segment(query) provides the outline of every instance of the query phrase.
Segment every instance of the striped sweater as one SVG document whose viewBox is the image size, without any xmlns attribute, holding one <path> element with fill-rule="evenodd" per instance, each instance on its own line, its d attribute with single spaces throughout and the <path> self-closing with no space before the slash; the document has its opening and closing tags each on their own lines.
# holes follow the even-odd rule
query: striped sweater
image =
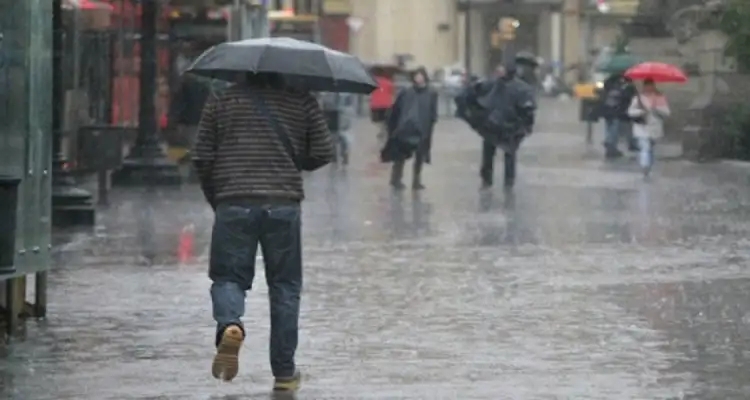
<svg viewBox="0 0 750 400">
<path fill-rule="evenodd" d="M 268 107 L 280 124 L 284 126 L 297 154 L 307 151 L 309 155 L 330 162 L 335 154 L 332 139 L 323 114 L 316 99 L 310 93 L 297 93 L 269 88 L 252 88 L 236 85 L 216 95 L 210 95 L 203 110 L 198 133 L 192 154 L 192 160 L 206 198 L 212 206 L 225 199 L 265 199 L 269 198 L 300 201 L 304 198 L 302 177 L 269 121 L 256 105 L 249 91 L 253 91 L 264 98 Z"/>
</svg>

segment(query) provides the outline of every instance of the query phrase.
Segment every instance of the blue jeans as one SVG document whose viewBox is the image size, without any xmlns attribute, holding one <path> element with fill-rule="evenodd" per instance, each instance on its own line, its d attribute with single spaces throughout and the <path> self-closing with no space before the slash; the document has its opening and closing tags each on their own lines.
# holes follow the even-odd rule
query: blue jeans
<svg viewBox="0 0 750 400">
<path fill-rule="evenodd" d="M 655 144 L 654 140 L 647 138 L 638 138 L 639 154 L 639 164 L 643 169 L 650 170 L 654 162 L 654 148 Z"/>
<path fill-rule="evenodd" d="M 298 342 L 298 325 L 302 284 L 301 235 L 301 209 L 298 203 L 280 204 L 241 203 L 219 204 L 216 210 L 210 253 L 209 277 L 213 282 L 211 289 L 214 318 L 217 324 L 217 344 L 225 328 L 230 325 L 238 325 L 244 329 L 241 319 L 245 311 L 245 292 L 251 289 L 255 273 L 256 254 L 259 243 L 262 250 L 269 294 L 271 327 L 270 344 L 270 361 L 274 377 L 292 377 L 296 369 L 294 358 Z"/>
<path fill-rule="evenodd" d="M 604 145 L 606 150 L 613 152 L 617 150 L 618 141 L 619 137 L 621 121 L 615 118 L 616 119 L 605 119 L 605 138 Z"/>
</svg>

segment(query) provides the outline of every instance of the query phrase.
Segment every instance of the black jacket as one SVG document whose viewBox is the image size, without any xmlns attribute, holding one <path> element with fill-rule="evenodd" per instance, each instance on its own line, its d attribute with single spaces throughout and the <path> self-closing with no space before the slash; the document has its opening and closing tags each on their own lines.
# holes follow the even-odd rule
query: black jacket
<svg viewBox="0 0 750 400">
<path fill-rule="evenodd" d="M 421 88 L 411 87 L 401 91 L 397 96 L 386 120 L 386 126 L 389 137 L 385 150 L 380 156 L 383 162 L 409 158 L 416 151 L 421 152 L 426 162 L 430 163 L 430 153 L 432 134 L 438 118 L 437 105 L 437 93 L 428 87 Z M 398 151 L 392 150 L 399 147 Z"/>
<path fill-rule="evenodd" d="M 614 119 L 627 120 L 629 119 L 627 111 L 637 90 L 631 81 L 621 76 L 613 76 L 606 80 L 602 89 L 600 101 L 600 115 L 606 119 Z"/>
<path fill-rule="evenodd" d="M 532 131 L 535 120 L 536 104 L 533 87 L 515 77 L 511 76 L 506 78 L 496 80 L 492 90 L 485 96 L 479 99 L 478 103 L 489 110 L 486 120 L 479 130 L 480 135 L 486 140 L 507 150 L 515 150 L 523 138 Z"/>
<path fill-rule="evenodd" d="M 178 124 L 183 125 L 197 126 L 200 121 L 202 111 L 208 96 L 211 92 L 211 87 L 209 82 L 203 81 L 196 77 L 187 74 L 182 77 L 179 88 L 173 97 L 170 107 L 170 120 Z"/>
</svg>

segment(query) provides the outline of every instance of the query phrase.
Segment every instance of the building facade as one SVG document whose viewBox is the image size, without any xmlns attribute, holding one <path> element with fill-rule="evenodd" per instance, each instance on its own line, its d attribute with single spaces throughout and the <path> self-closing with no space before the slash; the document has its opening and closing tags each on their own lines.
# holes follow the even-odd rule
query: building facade
<svg viewBox="0 0 750 400">
<path fill-rule="evenodd" d="M 459 19 L 455 0 L 352 0 L 351 5 L 351 17 L 354 22 L 351 34 L 351 51 L 365 61 L 374 62 L 394 62 L 396 55 L 410 55 L 411 64 L 424 66 L 431 70 L 460 62 L 459 33 Z"/>
<path fill-rule="evenodd" d="M 564 11 L 566 0 L 520 0 L 513 2 L 493 0 L 351 0 L 352 10 L 351 17 L 355 20 L 357 29 L 351 32 L 351 50 L 366 61 L 393 62 L 398 55 L 410 55 L 412 65 L 423 65 L 432 70 L 457 64 L 466 65 L 469 57 L 471 72 L 481 75 L 487 74 L 510 53 L 526 50 L 539 55 L 546 60 L 562 62 L 565 50 L 564 39 Z M 500 22 L 505 18 L 512 18 L 518 22 L 513 40 L 499 40 L 497 36 Z M 584 0 L 573 0 L 576 4 L 575 11 L 580 8 L 576 5 Z"/>
<path fill-rule="evenodd" d="M 655 0 L 386 0 L 328 0 L 339 3 L 346 2 L 351 9 L 350 50 L 366 61 L 393 62 L 398 55 L 410 55 L 412 65 L 423 65 L 431 69 L 458 64 L 467 65 L 468 56 L 471 72 L 481 75 L 489 74 L 498 63 L 505 61 L 518 51 L 528 51 L 540 56 L 548 67 L 569 81 L 576 81 L 578 73 L 577 68 L 590 62 L 594 50 L 613 43 L 616 37 L 623 33 L 623 28 L 648 22 L 638 18 L 648 9 L 654 9 Z M 516 21 L 512 39 L 502 34 L 502 21 L 509 18 Z"/>
<path fill-rule="evenodd" d="M 4 263 L 11 263 L 16 269 L 15 274 L 23 275 L 49 267 L 51 246 L 50 231 L 51 227 L 52 91 L 52 2 L 47 0 L 1 0 L 0 5 L 0 214 L 0 246 L 0 255 Z M 0 280 L 7 278 L 0 270 Z M 6 266 L 0 266 L 3 271 Z"/>
</svg>

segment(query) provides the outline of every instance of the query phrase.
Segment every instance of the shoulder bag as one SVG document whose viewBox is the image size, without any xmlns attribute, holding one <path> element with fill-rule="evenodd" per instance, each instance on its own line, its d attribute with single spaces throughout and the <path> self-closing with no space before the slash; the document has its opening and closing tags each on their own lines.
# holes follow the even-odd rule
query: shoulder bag
<svg viewBox="0 0 750 400">
<path fill-rule="evenodd" d="M 301 155 L 296 154 L 293 145 L 286 129 L 273 114 L 269 108 L 264 98 L 256 93 L 252 93 L 256 104 L 268 121 L 282 143 L 287 153 L 293 162 L 298 171 L 313 171 L 327 164 L 325 161 L 312 157 L 307 154 L 309 150 L 309 143 L 305 139 L 305 154 Z"/>
</svg>

